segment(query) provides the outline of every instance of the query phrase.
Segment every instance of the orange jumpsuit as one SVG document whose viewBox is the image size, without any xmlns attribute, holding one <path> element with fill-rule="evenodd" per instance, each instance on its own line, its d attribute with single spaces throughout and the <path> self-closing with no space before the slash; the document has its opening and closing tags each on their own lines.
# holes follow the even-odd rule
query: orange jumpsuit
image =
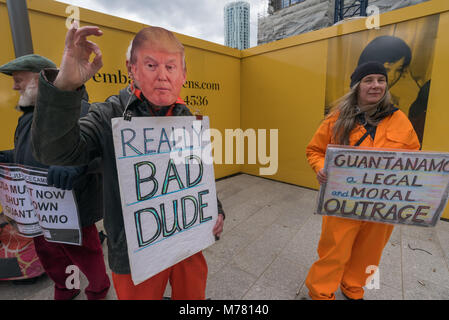
<svg viewBox="0 0 449 320">
<path fill-rule="evenodd" d="M 318 246 L 319 259 L 310 268 L 306 281 L 306 285 L 309 290 L 309 294 L 312 299 L 331 300 L 335 299 L 335 292 L 340 284 L 342 292 L 351 299 L 363 299 L 365 282 L 370 275 L 366 268 L 372 265 L 378 266 L 381 258 L 382 252 L 393 230 L 393 225 L 355 220 L 329 216 L 323 216 L 322 231 Z M 374 141 L 369 134 L 360 146 L 365 147 L 389 148 L 419 150 L 420 146 L 416 133 L 406 115 L 402 111 L 398 110 L 380 122 L 377 128 Z M 324 167 L 326 148 L 328 144 L 336 144 L 332 129 L 339 115 L 335 115 L 322 122 L 306 149 L 306 153 L 309 163 L 316 173 Z M 350 134 L 350 145 L 355 145 L 367 130 L 361 125 L 357 125 Z"/>
<path fill-rule="evenodd" d="M 119 300 L 161 300 L 169 280 L 172 287 L 171 300 L 205 300 L 206 285 L 208 269 L 207 264 L 202 252 L 198 252 L 182 261 L 137 285 L 132 282 L 131 274 L 117 274 L 112 272 L 113 283 Z"/>
</svg>

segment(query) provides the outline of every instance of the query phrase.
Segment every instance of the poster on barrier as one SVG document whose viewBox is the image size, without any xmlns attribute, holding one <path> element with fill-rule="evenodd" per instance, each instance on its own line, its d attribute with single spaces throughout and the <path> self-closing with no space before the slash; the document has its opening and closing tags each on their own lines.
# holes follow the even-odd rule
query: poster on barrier
<svg viewBox="0 0 449 320">
<path fill-rule="evenodd" d="M 80 245 L 82 242 L 78 210 L 73 191 L 63 190 L 47 185 L 47 170 L 23 165 L 0 164 L 0 202 L 2 206 L 4 214 L 13 222 L 20 234 L 26 237 L 34 237 L 43 235 L 47 241 L 61 243 Z"/>
<path fill-rule="evenodd" d="M 435 14 L 401 22 L 385 25 L 379 30 L 374 28 L 330 38 L 328 42 L 328 50 L 333 53 L 328 55 L 324 114 L 328 113 L 336 101 L 349 90 L 350 76 L 357 66 L 370 61 L 375 61 L 383 64 L 388 73 L 388 88 L 394 105 L 407 115 L 422 145 L 426 121 L 428 104 L 434 68 L 434 57 L 438 50 L 436 46 L 439 31 L 440 15 Z"/>
<path fill-rule="evenodd" d="M 195 117 L 134 117 L 129 121 L 119 118 L 112 119 L 113 136 L 123 215 L 132 279 L 136 285 L 213 244 L 215 240 L 212 231 L 218 216 L 214 171 L 212 158 L 208 116 L 199 120 Z"/>
<path fill-rule="evenodd" d="M 445 153 L 399 150 L 382 150 L 371 148 L 346 147 L 329 145 L 326 152 L 325 165 L 324 169 L 327 174 L 327 182 L 321 186 L 318 199 L 316 213 L 325 215 L 383 223 L 422 226 L 429 227 L 436 225 L 448 201 L 449 185 L 449 154 Z"/>
</svg>

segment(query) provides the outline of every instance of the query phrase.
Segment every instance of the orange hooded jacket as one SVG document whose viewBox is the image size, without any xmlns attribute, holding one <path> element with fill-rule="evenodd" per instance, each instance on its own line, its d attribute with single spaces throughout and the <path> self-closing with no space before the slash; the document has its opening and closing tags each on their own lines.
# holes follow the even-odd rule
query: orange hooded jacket
<svg viewBox="0 0 449 320">
<path fill-rule="evenodd" d="M 392 114 L 383 119 L 377 127 L 374 141 L 369 134 L 364 141 L 359 145 L 362 147 L 390 148 L 398 149 L 420 150 L 420 143 L 412 125 L 407 117 L 401 110 L 397 110 Z M 327 144 L 336 144 L 333 134 L 333 128 L 335 123 L 338 118 L 338 113 L 325 119 L 319 127 L 310 142 L 306 148 L 306 155 L 309 163 L 316 173 L 324 167 L 325 156 Z M 350 134 L 349 143 L 353 147 L 359 140 L 367 131 L 363 125 L 357 124 Z"/>
</svg>

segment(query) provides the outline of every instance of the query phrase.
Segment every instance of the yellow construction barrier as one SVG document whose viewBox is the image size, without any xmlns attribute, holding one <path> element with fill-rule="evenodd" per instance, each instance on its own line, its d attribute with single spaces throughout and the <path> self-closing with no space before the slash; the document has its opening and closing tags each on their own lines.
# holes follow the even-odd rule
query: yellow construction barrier
<svg viewBox="0 0 449 320">
<path fill-rule="evenodd" d="M 331 27 L 281 40 L 242 51 L 241 80 L 241 125 L 243 130 L 250 128 L 279 128 L 279 167 L 276 174 L 268 178 L 316 189 L 318 185 L 314 172 L 310 169 L 305 156 L 305 149 L 331 104 L 349 90 L 350 75 L 360 60 L 378 58 L 386 62 L 389 70 L 389 84 L 396 103 L 407 115 L 412 114 L 415 118 L 411 119 L 422 142 L 422 150 L 449 152 L 449 110 L 446 99 L 449 65 L 449 0 L 433 0 L 416 5 L 385 13 L 379 16 L 379 29 L 368 29 L 364 18 L 343 23 Z M 244 164 L 243 172 L 258 175 L 259 165 Z M 444 218 L 449 218 L 449 209 L 445 208 Z M 387 57 L 394 52 L 400 57 Z M 383 49 L 386 40 L 389 49 Z"/>
<path fill-rule="evenodd" d="M 210 126 L 224 132 L 225 128 L 240 128 L 240 51 L 230 48 L 180 34 L 175 34 L 185 46 L 187 67 L 187 80 L 180 97 L 188 103 L 192 112 L 210 116 Z M 101 47 L 104 66 L 86 85 L 91 102 L 103 101 L 108 97 L 117 93 L 128 84 L 128 80 L 125 62 L 127 49 L 134 35 L 146 25 L 80 8 L 79 15 L 81 26 L 88 25 L 95 25 L 100 27 L 104 33 L 103 37 L 92 39 Z M 47 57 L 59 65 L 63 53 L 64 41 L 67 30 L 66 23 L 71 15 L 69 5 L 49 0 L 27 1 L 34 49 L 34 53 Z M 1 113 L 0 124 L 0 150 L 13 148 L 13 137 L 19 113 L 13 109 L 18 99 L 18 94 L 12 90 L 13 82 L 11 77 L 0 75 L 0 109 Z M 6 0 L 0 0 L 0 33 L 1 41 L 5 44 L 0 54 L 0 65 L 5 63 L 15 58 L 6 4 Z M 215 173 L 218 178 L 241 172 L 241 165 L 237 164 L 215 166 Z"/>
</svg>

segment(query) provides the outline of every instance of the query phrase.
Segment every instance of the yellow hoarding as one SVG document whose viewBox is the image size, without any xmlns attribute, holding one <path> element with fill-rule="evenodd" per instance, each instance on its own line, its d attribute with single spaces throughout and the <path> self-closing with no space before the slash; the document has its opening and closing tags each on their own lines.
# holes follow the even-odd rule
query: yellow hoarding
<svg viewBox="0 0 449 320">
<path fill-rule="evenodd" d="M 446 137 L 449 127 L 449 109 L 445 100 L 449 68 L 449 1 L 434 0 L 420 4 L 385 13 L 379 16 L 379 29 L 368 29 L 364 19 L 353 20 L 331 27 L 255 47 L 242 51 L 241 94 L 241 106 L 242 128 L 277 128 L 279 132 L 279 165 L 277 173 L 269 178 L 315 189 L 319 187 L 315 174 L 307 163 L 305 149 L 322 120 L 331 103 L 348 92 L 351 74 L 359 62 L 366 58 L 381 61 L 389 71 L 391 92 L 399 108 L 404 111 L 414 125 L 422 144 L 422 150 L 449 152 L 449 141 Z M 259 163 L 252 165 L 246 163 L 243 167 L 243 172 L 257 175 Z M 449 218 L 449 209 L 445 208 L 444 218 Z"/>
<path fill-rule="evenodd" d="M 176 34 L 186 49 L 187 80 L 181 93 L 181 98 L 187 102 L 192 112 L 210 116 L 210 126 L 224 132 L 224 128 L 240 128 L 240 54 L 238 50 L 218 45 L 183 35 Z M 104 33 L 102 37 L 91 39 L 101 47 L 103 58 L 103 68 L 85 85 L 91 102 L 103 101 L 108 97 L 117 93 L 129 83 L 125 64 L 127 49 L 134 35 L 145 25 L 80 8 L 79 16 L 81 25 L 98 25 Z M 70 6 L 65 4 L 47 0 L 36 1 L 27 1 L 34 52 L 50 59 L 59 65 L 64 47 L 64 41 L 67 30 L 66 23 L 71 16 Z M 13 109 L 18 99 L 17 93 L 12 90 L 13 82 L 11 77 L 0 74 L 0 108 L 1 112 L 0 125 L 2 137 L 0 141 L 0 150 L 13 149 L 13 139 L 19 113 Z M 12 42 L 7 9 L 5 0 L 0 0 L 0 35 L 3 43 L 7 44 L 0 54 L 0 65 L 14 59 L 14 47 Z M 232 175 L 241 171 L 241 166 L 237 164 L 224 164 L 215 166 L 216 178 Z"/>
</svg>

